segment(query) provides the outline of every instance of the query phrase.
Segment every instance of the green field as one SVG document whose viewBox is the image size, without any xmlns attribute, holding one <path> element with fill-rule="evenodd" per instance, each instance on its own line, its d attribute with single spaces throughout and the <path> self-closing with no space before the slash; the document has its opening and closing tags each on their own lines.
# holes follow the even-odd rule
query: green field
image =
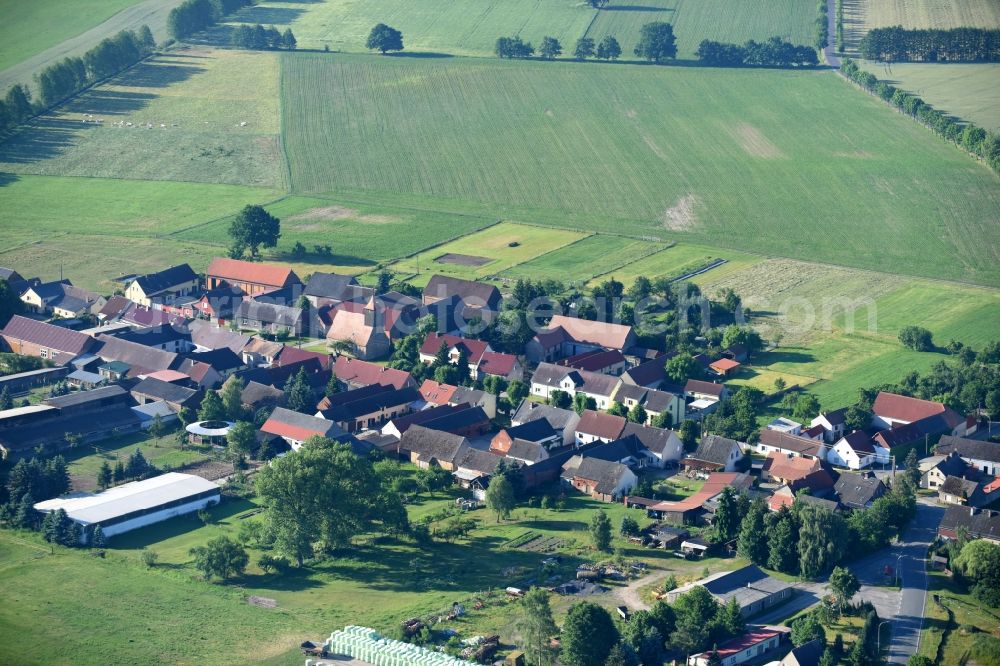
<svg viewBox="0 0 1000 666">
<path fill-rule="evenodd" d="M 124 8 L 137 4 L 141 0 L 74 0 L 71 12 L 61 0 L 1 0 L 0 5 L 0 14 L 3 18 L 0 28 L 0 71 L 5 69 L 51 47 L 59 44 L 102 22 Z"/>
<path fill-rule="evenodd" d="M 573 243 L 584 237 L 581 233 L 571 231 L 515 224 L 504 222 L 451 242 L 434 247 L 424 252 L 402 260 L 392 266 L 393 270 L 406 274 L 424 273 L 428 275 L 436 273 L 469 279 L 494 275 L 530 259 Z M 438 261 L 445 253 L 477 257 L 488 261 L 479 265 L 464 265 Z"/>
<path fill-rule="evenodd" d="M 198 270 L 204 270 L 212 256 L 224 251 L 227 240 L 219 237 L 213 246 L 164 238 L 167 234 L 233 213 L 247 203 L 263 203 L 278 197 L 279 193 L 269 189 L 192 183 L 28 176 L 10 176 L 0 180 L 0 265 L 14 266 L 25 275 L 54 279 L 62 272 L 77 285 L 110 292 L 109 278 L 125 273 L 154 271 L 180 261 L 188 261 Z"/>
<path fill-rule="evenodd" d="M 110 82 L 81 95 L 38 121 L 34 126 L 0 145 L 0 172 L 206 182 L 287 188 L 284 161 L 280 145 L 280 120 L 278 92 L 279 62 L 275 53 L 182 49 L 137 65 Z"/>
<path fill-rule="evenodd" d="M 535 280 L 548 279 L 566 282 L 585 282 L 632 264 L 639 258 L 659 251 L 664 248 L 663 244 L 603 234 L 594 234 L 561 248 L 552 251 L 515 266 L 504 272 L 503 277 L 531 279 Z"/>
<path fill-rule="evenodd" d="M 1000 188 L 995 174 L 874 99 L 852 93 L 831 73 L 505 62 L 456 59 L 432 60 L 298 54 L 284 57 L 283 88 L 285 137 L 294 189 L 301 192 L 362 191 L 373 197 L 381 193 L 492 207 L 497 217 L 666 238 L 685 237 L 704 244 L 809 259 L 894 272 L 1000 284 Z"/>
<path fill-rule="evenodd" d="M 939 110 L 966 121 L 972 122 L 990 131 L 1000 131 L 1000 63 L 963 63 L 959 64 L 937 63 L 896 63 L 891 66 L 891 71 L 881 64 L 863 62 L 863 67 L 880 79 L 916 95 Z"/>
<path fill-rule="evenodd" d="M 509 637 L 510 603 L 497 590 L 536 575 L 543 554 L 512 549 L 495 556 L 501 545 L 528 532 L 564 539 L 562 575 L 572 579 L 576 563 L 598 557 L 587 545 L 589 518 L 595 508 L 604 508 L 615 526 L 627 510 L 621 504 L 602 504 L 571 494 L 563 511 L 516 508 L 513 521 L 498 524 L 484 509 L 466 514 L 480 522 L 468 539 L 450 543 L 439 542 L 424 552 L 409 543 L 382 538 L 298 572 L 263 574 L 255 564 L 260 551 L 253 551 L 246 575 L 225 585 L 198 581 L 187 550 L 223 533 L 235 538 L 244 515 L 255 506 L 244 500 L 228 502 L 212 510 L 213 523 L 205 526 L 193 517 L 178 518 L 113 539 L 105 560 L 90 556 L 87 552 L 48 547 L 37 535 L 7 531 L 0 533 L 0 584 L 5 592 L 0 611 L 0 639 L 5 656 L 19 664 L 50 663 L 53 658 L 71 655 L 75 664 L 146 663 L 152 657 L 169 664 L 226 664 L 236 662 L 301 664 L 297 644 L 308 638 L 315 640 L 348 623 L 369 625 L 385 630 L 404 618 L 433 614 L 460 600 L 469 612 L 461 619 L 435 627 L 457 629 L 464 637 L 495 631 Z M 654 567 L 670 569 L 681 582 L 701 575 L 703 566 L 715 571 L 738 566 L 738 561 L 712 558 L 701 563 L 679 560 L 664 552 L 638 549 L 616 539 L 628 558 L 639 557 Z M 454 504 L 454 492 L 421 498 L 408 508 L 413 521 Z M 152 571 L 139 564 L 139 551 L 148 546 L 160 556 L 160 562 Z M 266 609 L 247 604 L 249 594 L 276 600 L 278 608 Z M 554 597 L 553 604 L 560 618 L 573 599 Z M 590 599 L 610 607 L 618 603 L 616 595 L 608 594 Z M 487 602 L 483 611 L 472 610 L 475 597 Z M 644 524 L 640 513 L 630 513 Z"/>
</svg>

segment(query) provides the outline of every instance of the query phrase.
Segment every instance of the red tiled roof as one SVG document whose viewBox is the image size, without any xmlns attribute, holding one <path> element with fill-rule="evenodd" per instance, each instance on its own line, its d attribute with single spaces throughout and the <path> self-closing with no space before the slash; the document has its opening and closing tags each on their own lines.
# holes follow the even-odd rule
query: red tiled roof
<svg viewBox="0 0 1000 666">
<path fill-rule="evenodd" d="M 794 457 L 778 452 L 771 452 L 764 461 L 763 468 L 773 476 L 788 481 L 793 481 L 802 479 L 821 468 L 819 460 L 798 456 Z"/>
<path fill-rule="evenodd" d="M 726 642 L 716 648 L 719 657 L 724 661 L 728 657 L 738 654 L 749 648 L 781 635 L 779 632 L 771 630 L 761 629 L 749 631 L 743 635 Z M 710 655 L 712 652 L 706 652 L 696 656 L 702 657 Z"/>
<path fill-rule="evenodd" d="M 605 350 L 587 352 L 558 361 L 556 364 L 576 369 L 597 372 L 609 367 L 625 362 L 625 357 L 619 350 Z"/>
<path fill-rule="evenodd" d="M 591 410 L 585 410 L 582 414 L 576 429 L 579 432 L 607 439 L 617 439 L 626 425 L 626 418 L 602 412 L 598 412 Z"/>
<path fill-rule="evenodd" d="M 449 403 L 458 388 L 455 386 L 440 383 L 433 380 L 425 380 L 419 389 L 419 391 L 424 400 L 432 404 L 441 405 Z"/>
<path fill-rule="evenodd" d="M 329 354 L 304 350 L 296 347 L 286 345 L 278 354 L 275 360 L 279 366 L 303 361 L 312 358 L 316 358 L 324 369 L 330 368 L 331 358 Z"/>
<path fill-rule="evenodd" d="M 430 332 L 426 337 L 419 352 L 426 355 L 435 355 L 440 349 L 442 342 L 450 349 L 454 347 L 463 346 L 467 349 L 470 364 L 478 364 L 489 346 L 486 342 L 478 340 L 462 338 L 458 336 L 450 335 L 440 335 L 435 332 Z"/>
<path fill-rule="evenodd" d="M 65 328 L 15 315 L 11 318 L 2 332 L 4 336 L 38 345 L 42 347 L 73 354 L 80 354 L 92 342 L 92 338 L 82 333 Z"/>
<path fill-rule="evenodd" d="M 220 257 L 215 257 L 206 271 L 207 276 L 221 279 L 230 282 L 244 282 L 276 287 L 286 286 L 290 282 L 297 282 L 298 278 L 289 266 L 249 262 Z"/>
<path fill-rule="evenodd" d="M 397 389 L 402 389 L 410 383 L 411 377 L 409 373 L 402 370 L 388 368 L 380 365 L 343 356 L 337 356 L 334 366 L 334 373 L 341 382 L 366 385 L 378 384 L 392 386 Z"/>
<path fill-rule="evenodd" d="M 683 512 L 699 508 L 710 498 L 722 492 L 725 487 L 733 485 L 737 480 L 747 475 L 734 472 L 711 472 L 706 482 L 698 492 L 682 500 L 675 502 L 663 501 L 649 508 L 660 511 Z"/>
<path fill-rule="evenodd" d="M 721 358 L 711 363 L 710 367 L 715 370 L 721 372 L 725 372 L 736 368 L 742 365 L 740 362 L 726 358 Z"/>
<path fill-rule="evenodd" d="M 486 374 L 505 377 L 511 374 L 517 361 L 517 357 L 513 355 L 496 352 L 483 352 L 478 370 Z"/>
<path fill-rule="evenodd" d="M 795 496 L 787 486 L 785 486 L 774 493 L 768 500 L 768 506 L 771 511 L 778 512 L 783 506 L 791 507 L 795 500 Z"/>
<path fill-rule="evenodd" d="M 550 320 L 549 327 L 553 329 L 561 326 L 568 336 L 578 342 L 584 342 L 611 349 L 624 349 L 632 332 L 632 327 L 613 323 L 592 321 L 561 315 L 556 315 Z"/>
<path fill-rule="evenodd" d="M 944 412 L 946 408 L 943 404 L 886 392 L 880 392 L 874 401 L 872 410 L 874 414 L 884 418 L 901 421 L 914 422 Z"/>
</svg>

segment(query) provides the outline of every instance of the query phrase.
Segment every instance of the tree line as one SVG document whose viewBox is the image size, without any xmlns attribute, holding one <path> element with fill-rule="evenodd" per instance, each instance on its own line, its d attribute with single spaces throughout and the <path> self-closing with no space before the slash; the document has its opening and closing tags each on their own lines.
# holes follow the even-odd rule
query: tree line
<svg viewBox="0 0 1000 666">
<path fill-rule="evenodd" d="M 964 27 L 945 30 L 941 29 L 905 29 L 901 26 L 871 29 L 862 39 L 859 45 L 860 55 L 866 59 L 887 62 L 1000 62 L 1000 30 Z"/>
<path fill-rule="evenodd" d="M 34 76 L 38 89 L 38 106 L 32 104 L 32 96 L 27 86 L 20 84 L 12 86 L 0 102 L 0 130 L 10 129 L 27 121 L 44 108 L 51 107 L 99 81 L 113 75 L 134 64 L 155 51 L 156 46 L 151 30 L 144 24 L 138 31 L 123 30 L 112 37 L 105 39 L 81 56 L 68 57 L 44 69 Z"/>
<path fill-rule="evenodd" d="M 841 73 L 869 92 L 879 97 L 936 132 L 941 136 L 985 161 L 995 172 L 1000 173 L 1000 135 L 985 130 L 972 123 L 962 123 L 929 105 L 920 98 L 879 80 L 872 73 L 862 70 L 852 59 L 845 59 L 841 65 Z"/>
<path fill-rule="evenodd" d="M 168 29 L 171 36 L 178 40 L 184 39 L 213 25 L 225 16 L 245 6 L 252 4 L 252 0 L 187 0 L 173 9 L 168 16 Z"/>
<path fill-rule="evenodd" d="M 826 48 L 829 40 L 828 6 L 826 0 L 818 0 L 817 5 L 817 17 L 815 20 L 815 27 L 816 33 L 814 45 L 817 51 L 821 51 Z"/>
<path fill-rule="evenodd" d="M 665 60 L 676 58 L 676 40 L 672 24 L 663 22 L 652 22 L 644 25 L 641 29 L 640 38 L 634 50 L 636 56 L 658 64 Z M 597 44 L 592 38 L 584 37 L 577 40 L 573 53 L 574 59 L 583 60 L 592 57 L 604 60 L 616 60 L 622 54 L 621 46 L 614 36 L 607 35 Z M 497 38 L 494 51 L 498 58 L 523 59 L 531 57 L 537 52 L 531 42 L 526 42 L 518 36 Z M 554 59 L 563 53 L 561 44 L 555 37 L 545 36 L 540 44 L 537 54 L 543 59 L 550 60 Z"/>
<path fill-rule="evenodd" d="M 282 33 L 273 25 L 267 28 L 260 24 L 252 25 L 240 24 L 233 31 L 231 38 L 231 44 L 236 47 L 253 50 L 294 50 L 297 45 L 297 40 L 289 27 Z"/>
<path fill-rule="evenodd" d="M 778 37 L 772 37 L 765 42 L 748 41 L 743 45 L 704 40 L 700 44 L 696 54 L 701 62 L 711 66 L 734 67 L 746 66 L 786 68 L 796 66 L 815 66 L 819 63 L 816 50 L 809 46 L 795 45 Z"/>
</svg>

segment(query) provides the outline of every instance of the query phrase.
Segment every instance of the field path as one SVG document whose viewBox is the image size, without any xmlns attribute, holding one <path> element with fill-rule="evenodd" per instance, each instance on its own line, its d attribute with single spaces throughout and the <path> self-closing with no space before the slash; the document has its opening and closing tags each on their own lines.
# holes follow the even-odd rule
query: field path
<svg viewBox="0 0 1000 666">
<path fill-rule="evenodd" d="M 828 38 L 827 43 L 824 49 L 824 58 L 829 66 L 836 69 L 840 68 L 840 59 L 836 52 L 836 0 L 827 0 L 828 32 Z"/>
<path fill-rule="evenodd" d="M 167 37 L 166 23 L 168 15 L 171 9 L 180 4 L 183 0 L 146 0 L 121 11 L 102 23 L 70 39 L 65 41 L 0 72 L 0 90 L 4 90 L 17 83 L 32 84 L 34 74 L 57 61 L 69 56 L 81 55 L 105 38 L 125 29 L 136 29 L 144 24 L 149 25 L 157 42 L 163 42 Z"/>
</svg>

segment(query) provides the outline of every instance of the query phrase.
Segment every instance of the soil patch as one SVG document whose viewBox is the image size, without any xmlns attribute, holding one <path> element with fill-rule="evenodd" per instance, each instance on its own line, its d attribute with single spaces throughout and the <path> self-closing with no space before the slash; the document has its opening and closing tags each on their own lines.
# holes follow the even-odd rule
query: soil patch
<svg viewBox="0 0 1000 666">
<path fill-rule="evenodd" d="M 448 253 L 433 259 L 437 263 L 458 265 L 462 266 L 477 267 L 485 265 L 493 261 L 493 259 L 486 257 L 453 253 Z"/>
<path fill-rule="evenodd" d="M 264 608 L 276 608 L 278 604 L 276 599 L 257 596 L 250 596 L 247 598 L 248 604 Z"/>
<path fill-rule="evenodd" d="M 693 194 L 688 194 L 677 201 L 674 206 L 666 209 L 662 217 L 663 226 L 669 230 L 674 231 L 685 231 L 690 229 L 696 224 L 697 220 L 694 208 L 699 203 L 699 199 Z"/>
<path fill-rule="evenodd" d="M 361 215 L 357 210 L 339 206 L 327 206 L 309 209 L 285 219 L 290 222 L 308 222 L 337 221 L 345 219 L 349 219 L 368 224 L 385 224 L 400 221 L 397 217 L 381 215 Z M 319 227 L 319 225 L 305 225 L 296 227 L 303 230 L 314 230 L 306 227 Z"/>
</svg>

